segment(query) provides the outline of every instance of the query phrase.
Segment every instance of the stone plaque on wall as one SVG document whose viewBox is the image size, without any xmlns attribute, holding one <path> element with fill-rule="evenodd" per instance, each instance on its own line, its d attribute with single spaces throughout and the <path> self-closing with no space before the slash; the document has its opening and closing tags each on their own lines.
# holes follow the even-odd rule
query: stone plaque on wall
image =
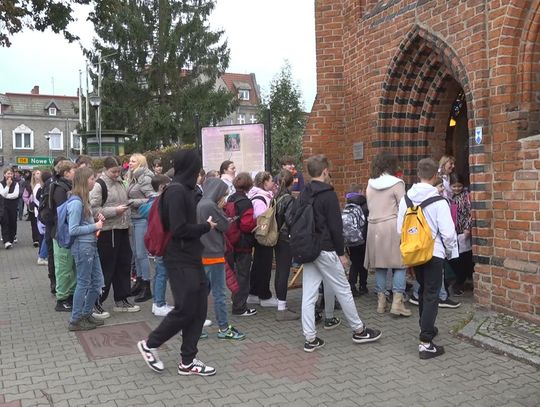
<svg viewBox="0 0 540 407">
<path fill-rule="evenodd" d="M 353 159 L 356 160 L 362 160 L 364 157 L 364 144 L 363 142 L 353 143 Z"/>
</svg>

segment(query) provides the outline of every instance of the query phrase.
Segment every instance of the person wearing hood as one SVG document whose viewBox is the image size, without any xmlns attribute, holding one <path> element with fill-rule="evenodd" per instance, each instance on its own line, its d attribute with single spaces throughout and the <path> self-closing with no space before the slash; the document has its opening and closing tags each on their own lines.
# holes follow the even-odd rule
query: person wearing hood
<svg viewBox="0 0 540 407">
<path fill-rule="evenodd" d="M 364 266 L 366 247 L 365 241 L 364 244 L 348 247 L 348 252 L 351 263 L 349 271 L 349 282 L 353 296 L 356 297 L 368 293 L 367 284 L 368 271 Z M 346 200 L 347 204 L 355 204 L 363 212 L 365 219 L 368 219 L 369 213 L 366 197 L 362 194 L 360 186 L 356 185 L 352 185 L 349 192 L 346 196 Z M 362 231 L 362 236 L 367 237 L 367 221 Z M 359 283 L 358 289 L 356 285 L 358 281 Z"/>
<path fill-rule="evenodd" d="M 214 299 L 214 309 L 219 329 L 217 336 L 219 339 L 240 340 L 244 339 L 245 335 L 229 324 L 227 313 L 226 297 L 225 290 L 225 245 L 224 234 L 227 230 L 229 226 L 229 222 L 222 208 L 223 208 L 226 202 L 225 198 L 228 192 L 228 188 L 227 184 L 218 178 L 213 178 L 206 180 L 203 184 L 203 195 L 197 206 L 197 218 L 199 223 L 204 224 L 210 216 L 216 224 L 216 227 L 209 232 L 201 236 L 201 242 L 204 247 L 202 255 L 202 260 L 207 277 L 209 281 L 209 287 Z"/>
<path fill-rule="evenodd" d="M 154 174 L 147 166 L 146 158 L 141 154 L 133 154 L 129 159 L 128 186 L 127 190 L 131 212 L 131 222 L 133 226 L 132 237 L 132 248 L 137 276 L 136 282 L 132 290 L 131 294 L 135 296 L 134 302 L 143 302 L 152 298 L 150 278 L 150 265 L 147 251 L 144 242 L 144 235 L 148 226 L 147 219 L 141 216 L 138 210 L 140 206 L 146 203 L 150 197 L 154 196 L 154 191 L 151 185 L 152 178 Z"/>
<path fill-rule="evenodd" d="M 433 339 L 437 334 L 435 323 L 438 310 L 439 300 L 438 294 L 443 280 L 443 264 L 445 258 L 451 259 L 458 257 L 457 238 L 448 202 L 442 199 L 423 207 L 423 213 L 430 228 L 434 242 L 433 257 L 426 263 L 414 267 L 417 280 L 420 285 L 419 294 L 420 333 L 419 355 L 420 359 L 428 359 L 444 354 L 444 347 L 433 344 Z M 419 205 L 426 200 L 439 195 L 437 188 L 433 186 L 437 178 L 437 164 L 432 158 L 426 158 L 418 161 L 417 172 L 420 182 L 413 185 L 407 194 L 414 206 Z M 404 196 L 399 202 L 399 211 L 394 234 L 400 237 L 407 207 Z"/>
<path fill-rule="evenodd" d="M 273 247 L 264 246 L 255 241 L 253 261 L 250 274 L 250 294 L 247 300 L 247 304 L 259 304 L 264 307 L 277 307 L 278 303 L 277 298 L 273 296 L 270 290 L 270 285 L 273 256 Z M 253 206 L 254 218 L 257 218 L 268 209 L 273 197 L 274 182 L 271 173 L 264 171 L 257 173 L 254 179 L 254 186 L 249 192 L 247 197 L 251 199 Z"/>
<path fill-rule="evenodd" d="M 197 345 L 201 335 L 207 312 L 208 281 L 202 263 L 203 245 L 200 240 L 202 236 L 217 226 L 210 215 L 202 225 L 197 222 L 196 189 L 196 180 L 203 163 L 196 150 L 178 150 L 173 156 L 175 174 L 171 183 L 163 195 L 162 219 L 164 229 L 170 232 L 171 238 L 167 245 L 163 258 L 168 275 L 170 286 L 174 300 L 174 309 L 167 314 L 159 326 L 151 332 L 146 340 L 139 341 L 137 346 L 147 366 L 158 373 L 164 371 L 164 364 L 159 358 L 157 348 L 181 331 L 182 335 L 181 360 L 178 366 L 178 374 L 208 376 L 216 374 L 216 370 L 195 358 L 198 352 Z"/>
<path fill-rule="evenodd" d="M 366 255 L 364 265 L 366 269 L 375 268 L 376 272 L 376 289 L 378 297 L 377 313 L 384 313 L 386 309 L 386 280 L 387 270 L 391 268 L 393 275 L 392 291 L 393 295 L 390 313 L 399 316 L 410 317 L 411 311 L 404 306 L 404 295 L 406 288 L 406 269 L 402 262 L 400 247 L 400 236 L 395 234 L 399 202 L 405 194 L 405 183 L 399 178 L 394 176 L 398 170 L 398 161 L 397 157 L 388 152 L 382 152 L 376 156 L 372 163 L 372 177 L 368 182 L 366 193 L 367 203 L 369 212 L 366 248 Z"/>
</svg>

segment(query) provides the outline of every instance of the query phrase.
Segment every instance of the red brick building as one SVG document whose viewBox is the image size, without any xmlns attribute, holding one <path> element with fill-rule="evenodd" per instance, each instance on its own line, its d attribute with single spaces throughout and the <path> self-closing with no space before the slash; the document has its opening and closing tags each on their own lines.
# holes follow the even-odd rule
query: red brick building
<svg viewBox="0 0 540 407">
<path fill-rule="evenodd" d="M 456 170 L 469 175 L 475 222 L 473 244 L 477 263 L 475 277 L 475 299 L 478 305 L 520 316 L 540 324 L 540 20 L 540 0 L 316 0 L 317 93 L 304 138 L 304 155 L 326 152 L 333 163 L 333 174 L 338 192 L 342 193 L 351 182 L 367 183 L 371 158 L 383 149 L 391 150 L 400 156 L 407 183 L 414 183 L 416 162 L 427 155 L 439 159 L 445 152 L 457 156 Z"/>
</svg>

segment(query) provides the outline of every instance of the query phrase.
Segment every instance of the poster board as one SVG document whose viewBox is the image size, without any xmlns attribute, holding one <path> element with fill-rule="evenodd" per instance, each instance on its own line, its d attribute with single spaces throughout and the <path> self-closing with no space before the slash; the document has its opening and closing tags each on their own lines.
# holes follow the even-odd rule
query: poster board
<svg viewBox="0 0 540 407">
<path fill-rule="evenodd" d="M 252 174 L 264 170 L 265 166 L 265 149 L 264 124 L 246 124 L 244 125 L 234 125 L 202 128 L 201 134 L 202 148 L 203 167 L 206 171 L 215 170 L 219 170 L 221 163 L 226 160 L 234 161 L 237 173 L 246 171 Z"/>
</svg>

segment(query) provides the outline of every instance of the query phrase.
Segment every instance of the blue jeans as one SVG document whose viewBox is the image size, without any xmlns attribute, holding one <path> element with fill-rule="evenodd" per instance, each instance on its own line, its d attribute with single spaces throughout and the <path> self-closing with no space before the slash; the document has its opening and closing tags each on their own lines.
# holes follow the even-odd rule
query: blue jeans
<svg viewBox="0 0 540 407">
<path fill-rule="evenodd" d="M 104 280 L 97 248 L 97 242 L 80 242 L 77 238 L 71 248 L 71 252 L 75 261 L 76 273 L 76 278 L 77 282 L 73 298 L 73 302 L 71 322 L 76 322 L 83 316 L 89 315 L 92 311 L 98 297 L 104 285 Z"/>
<path fill-rule="evenodd" d="M 147 220 L 140 218 L 132 218 L 133 229 L 132 240 L 132 249 L 136 267 L 137 277 L 141 277 L 144 281 L 150 281 L 150 265 L 148 257 L 148 253 L 144 243 L 144 235 L 147 229 Z"/>
<path fill-rule="evenodd" d="M 166 305 L 166 299 L 167 271 L 162 257 L 155 257 L 155 271 L 153 292 L 154 300 L 154 304 L 160 307 Z"/>
<path fill-rule="evenodd" d="M 221 264 L 205 265 L 204 267 L 209 283 L 209 289 L 211 292 L 214 299 L 214 310 L 219 328 L 223 330 L 228 327 L 228 320 L 225 296 L 225 267 L 224 263 L 219 263 Z"/>
<path fill-rule="evenodd" d="M 43 259 L 47 259 L 48 257 L 48 247 L 47 242 L 45 238 L 42 238 L 41 240 L 41 244 L 39 250 L 38 257 Z"/>
<path fill-rule="evenodd" d="M 392 269 L 393 273 L 392 292 L 397 293 L 405 293 L 406 285 L 406 269 Z M 386 289 L 386 282 L 387 268 L 377 268 L 375 273 L 376 277 L 376 289 L 377 293 L 385 293 Z"/>
</svg>

